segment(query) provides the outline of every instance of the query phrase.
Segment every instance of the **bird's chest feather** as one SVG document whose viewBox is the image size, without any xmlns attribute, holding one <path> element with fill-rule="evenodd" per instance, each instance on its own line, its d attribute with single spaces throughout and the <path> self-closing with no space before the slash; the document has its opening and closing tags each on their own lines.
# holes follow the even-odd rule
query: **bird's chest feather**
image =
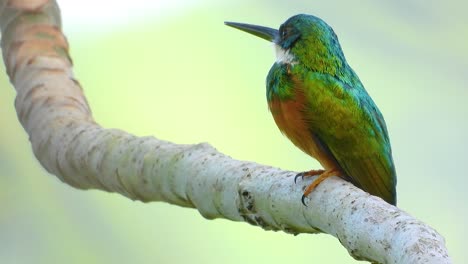
<svg viewBox="0 0 468 264">
<path fill-rule="evenodd" d="M 299 79 L 291 72 L 290 65 L 284 64 L 275 64 L 272 68 L 267 78 L 267 96 L 269 108 L 277 125 L 283 134 L 285 134 L 295 145 L 308 154 L 316 158 L 320 155 L 318 148 L 311 131 L 313 129 L 307 121 L 308 117 L 306 113 L 306 99 L 303 88 L 301 87 Z"/>
<path fill-rule="evenodd" d="M 275 64 L 272 68 L 267 78 L 267 96 L 269 108 L 278 127 L 296 146 L 306 153 L 319 161 L 325 169 L 336 167 L 335 161 L 324 148 L 314 133 L 314 123 L 310 121 L 314 119 L 315 111 L 311 111 L 310 107 L 311 99 L 306 96 L 306 91 L 302 81 L 301 75 L 297 73 L 291 65 L 283 64 Z M 308 86 L 307 89 L 314 89 L 314 87 Z"/>
<path fill-rule="evenodd" d="M 295 91 L 293 97 L 288 99 L 281 99 L 279 96 L 273 95 L 268 102 L 271 113 L 279 129 L 297 146 L 305 152 L 309 152 L 311 136 L 308 125 L 304 117 L 304 97 L 302 92 Z"/>
</svg>

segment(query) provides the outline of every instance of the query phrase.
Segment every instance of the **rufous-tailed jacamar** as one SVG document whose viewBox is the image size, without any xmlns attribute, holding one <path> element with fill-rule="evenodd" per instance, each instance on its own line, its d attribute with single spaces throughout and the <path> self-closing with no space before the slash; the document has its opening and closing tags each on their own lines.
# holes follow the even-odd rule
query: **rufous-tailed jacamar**
<svg viewBox="0 0 468 264">
<path fill-rule="evenodd" d="M 315 187 L 328 177 L 336 175 L 351 182 L 358 187 L 369 193 L 380 197 L 391 204 L 396 205 L 396 176 L 387 129 L 383 116 L 367 92 L 353 69 L 348 65 L 336 35 L 331 27 L 320 18 L 310 15 L 299 14 L 288 19 L 278 30 L 270 28 L 242 23 L 226 22 L 226 25 L 245 31 L 274 43 L 276 51 L 276 60 L 268 74 L 266 82 L 266 94 L 269 108 L 279 129 L 300 149 L 320 162 L 324 169 L 300 173 L 294 178 L 319 175 L 312 184 L 307 187 L 302 197 L 302 203 Z"/>
</svg>

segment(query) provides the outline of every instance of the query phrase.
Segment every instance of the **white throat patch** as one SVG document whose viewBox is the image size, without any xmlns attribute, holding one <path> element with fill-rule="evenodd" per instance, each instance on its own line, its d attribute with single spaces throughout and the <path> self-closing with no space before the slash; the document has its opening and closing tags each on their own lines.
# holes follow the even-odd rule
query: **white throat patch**
<svg viewBox="0 0 468 264">
<path fill-rule="evenodd" d="M 292 65 L 297 64 L 296 58 L 291 54 L 289 50 L 285 50 L 281 47 L 280 46 L 275 44 L 276 58 L 276 62 L 279 63 L 286 64 L 290 64 Z"/>
</svg>

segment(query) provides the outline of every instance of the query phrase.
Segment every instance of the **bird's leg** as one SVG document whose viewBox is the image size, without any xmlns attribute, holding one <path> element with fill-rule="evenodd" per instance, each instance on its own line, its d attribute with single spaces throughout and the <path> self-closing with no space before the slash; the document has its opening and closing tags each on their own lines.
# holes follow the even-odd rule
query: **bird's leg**
<svg viewBox="0 0 468 264">
<path fill-rule="evenodd" d="M 298 177 L 299 178 L 304 179 L 304 177 L 308 177 L 318 175 L 324 174 L 325 170 L 321 169 L 318 170 L 313 170 L 302 172 L 297 174 L 294 179 L 294 183 L 296 183 Z"/>
<path fill-rule="evenodd" d="M 302 203 L 306 206 L 305 202 L 305 198 L 322 182 L 326 179 L 332 176 L 338 176 L 342 174 L 342 172 L 338 169 L 333 169 L 335 168 L 324 171 L 322 169 L 322 173 L 318 176 L 318 178 L 313 181 L 305 190 L 301 199 Z"/>
</svg>

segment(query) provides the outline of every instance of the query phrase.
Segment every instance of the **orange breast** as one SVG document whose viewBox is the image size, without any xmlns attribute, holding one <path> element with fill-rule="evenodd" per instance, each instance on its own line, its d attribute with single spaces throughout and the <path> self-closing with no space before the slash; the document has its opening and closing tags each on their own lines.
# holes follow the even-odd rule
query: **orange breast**
<svg viewBox="0 0 468 264">
<path fill-rule="evenodd" d="M 294 98 L 287 100 L 281 100 L 274 96 L 269 102 L 269 108 L 279 129 L 299 148 L 307 154 L 318 160 L 325 169 L 337 168 L 336 163 L 334 158 L 321 147 L 319 142 L 316 141 L 312 134 L 313 128 L 308 124 L 304 115 L 305 103 L 305 97 L 302 90 L 297 89 Z"/>
</svg>

